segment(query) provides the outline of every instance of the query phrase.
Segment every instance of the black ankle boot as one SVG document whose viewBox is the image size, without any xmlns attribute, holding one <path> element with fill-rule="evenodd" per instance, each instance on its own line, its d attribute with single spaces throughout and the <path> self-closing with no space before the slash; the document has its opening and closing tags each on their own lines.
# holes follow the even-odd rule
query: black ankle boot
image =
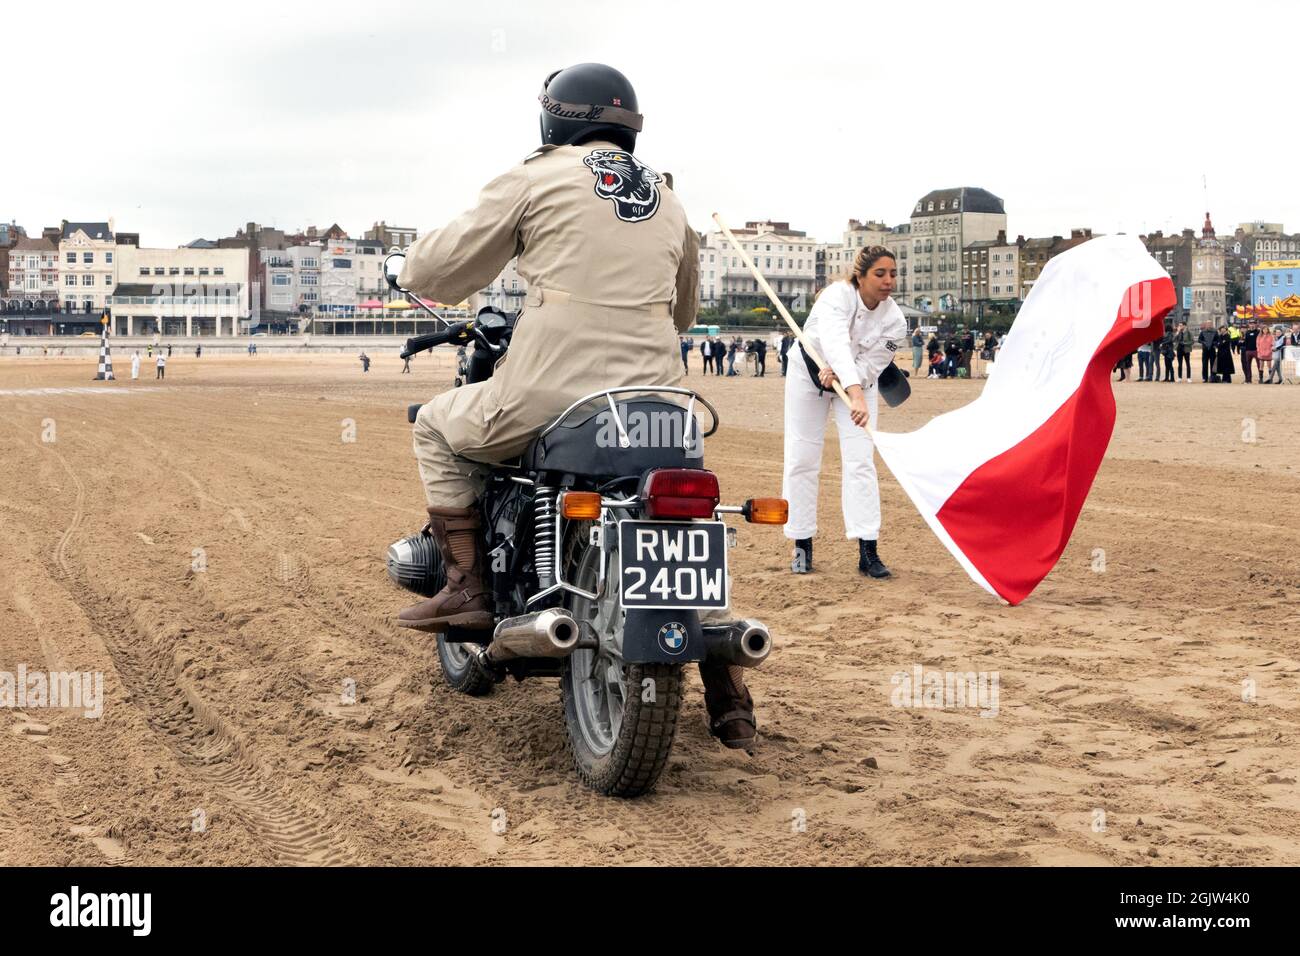
<svg viewBox="0 0 1300 956">
<path fill-rule="evenodd" d="M 812 562 L 812 538 L 796 539 L 795 547 L 791 569 L 793 573 L 800 574 L 810 573 L 813 569 Z"/>
<path fill-rule="evenodd" d="M 891 576 L 891 572 L 881 561 L 877 552 L 877 540 L 859 539 L 860 552 L 859 563 L 859 569 L 861 573 L 866 574 L 874 578 L 883 578 Z"/>
</svg>

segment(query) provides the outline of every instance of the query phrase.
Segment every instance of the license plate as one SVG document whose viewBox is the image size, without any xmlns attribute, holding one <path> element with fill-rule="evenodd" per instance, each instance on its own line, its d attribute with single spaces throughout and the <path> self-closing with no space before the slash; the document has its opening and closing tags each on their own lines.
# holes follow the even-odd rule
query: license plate
<svg viewBox="0 0 1300 956">
<path fill-rule="evenodd" d="M 670 609 L 706 609 L 727 607 L 727 562 L 725 525 L 721 522 L 664 522 L 625 520 L 619 522 L 619 551 L 621 566 L 620 596 L 623 608 Z"/>
</svg>

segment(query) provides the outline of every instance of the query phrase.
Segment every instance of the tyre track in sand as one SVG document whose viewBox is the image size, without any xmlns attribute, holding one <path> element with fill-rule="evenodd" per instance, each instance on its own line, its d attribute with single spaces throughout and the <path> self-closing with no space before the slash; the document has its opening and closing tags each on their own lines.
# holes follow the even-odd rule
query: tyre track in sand
<svg viewBox="0 0 1300 956">
<path fill-rule="evenodd" d="M 368 768 L 395 773 L 402 759 L 403 741 L 380 729 L 380 717 L 396 709 L 391 687 L 408 681 L 416 673 L 428 671 L 434 650 L 426 637 L 394 628 L 385 618 L 364 609 L 352 596 L 313 570 L 307 554 L 285 550 L 283 530 L 255 515 L 252 521 L 237 513 L 238 529 L 248 543 L 242 550 L 245 559 L 260 552 L 260 565 L 273 570 L 266 578 L 284 599 L 271 598 L 272 605 L 289 607 L 310 619 L 310 632 L 331 635 L 344 641 L 367 666 L 388 675 L 367 687 L 357 686 L 358 693 L 377 692 L 366 708 L 369 720 L 358 714 L 344 721 L 337 707 L 319 705 L 319 693 L 305 708 L 308 718 L 331 726 L 339 747 L 349 752 L 343 779 L 372 791 L 369 799 L 354 801 L 354 810 L 369 818 L 372 839 L 382 846 L 384 835 L 392 836 L 392 823 L 381 823 L 378 817 L 390 817 L 402 808 L 387 803 L 386 786 L 377 785 Z M 150 449 L 172 483 L 191 493 L 198 502 L 226 516 L 236 511 L 218 489 L 207 487 L 178 461 L 171 451 L 135 429 L 129 429 Z M 205 575 L 190 578 L 190 600 L 203 601 L 216 613 Z M 406 781 L 404 776 L 387 782 L 397 784 L 397 792 L 413 790 L 419 798 L 419 780 Z M 399 726 L 413 723 L 409 706 L 396 708 Z M 451 787 L 479 796 L 475 787 L 449 778 Z M 360 645 L 354 641 L 359 634 L 372 639 Z M 448 713 L 443 725 L 450 725 L 457 715 Z M 252 458 L 254 469 L 265 460 Z M 322 679 L 308 682 L 319 689 Z M 427 698 L 421 714 L 430 711 Z"/>
<path fill-rule="evenodd" d="M 12 730 L 19 736 L 40 746 L 52 769 L 52 802 L 68 833 L 88 841 L 103 857 L 102 864 L 110 866 L 120 866 L 129 862 L 124 846 L 116 839 L 77 822 L 85 817 L 85 810 L 70 807 L 62 792 L 81 783 L 73 758 L 56 751 L 51 745 L 50 726 L 21 710 L 16 710 L 13 715 L 17 721 Z M 44 661 L 51 672 L 68 673 L 72 671 L 51 627 L 41 626 L 31 602 L 26 594 L 15 591 L 9 595 L 16 610 L 31 620 Z M 84 518 L 85 486 L 63 456 L 53 452 L 76 490 L 73 518 L 51 551 L 50 560 L 66 573 L 68 545 Z M 32 440 L 39 449 L 53 451 L 48 443 Z"/>
<path fill-rule="evenodd" d="M 428 728 L 446 728 L 464 721 L 475 721 L 474 705 L 478 703 L 455 694 L 441 685 L 432 638 L 395 627 L 313 573 L 305 555 L 286 554 L 278 541 L 259 521 L 240 521 L 240 527 L 268 557 L 288 558 L 294 574 L 277 576 L 279 586 L 326 629 L 345 628 L 349 636 L 364 635 L 371 639 L 366 645 L 367 652 L 382 659 L 386 671 L 405 674 L 432 670 L 434 686 L 420 709 L 418 723 Z M 498 740 L 482 740 L 480 746 L 470 752 L 467 748 L 504 721 L 517 726 L 530 726 L 539 719 L 556 720 L 555 709 L 530 699 L 536 695 L 526 692 L 493 695 L 491 717 L 486 726 L 472 722 L 470 732 L 457 739 L 457 754 L 448 761 L 439 761 L 438 768 L 461 790 L 469 792 L 493 807 L 511 802 L 503 799 L 488 800 L 485 794 L 498 789 L 493 782 L 519 778 L 518 756 L 497 755 Z M 231 504 L 206 487 L 165 448 L 137 429 L 128 429 L 155 452 L 155 457 L 173 476 L 187 484 L 193 496 L 225 515 L 232 513 Z M 369 751 L 358 763 L 362 768 L 368 762 L 382 770 L 396 770 L 382 755 L 388 744 L 373 733 L 358 734 L 353 730 L 352 738 L 364 737 Z M 420 797 L 419 781 L 389 783 Z M 418 751 L 425 741 L 420 734 L 412 734 L 411 746 Z"/>
<path fill-rule="evenodd" d="M 349 845 L 329 828 L 327 813 L 319 807 L 302 808 L 297 801 L 276 790 L 250 747 L 180 674 L 181 667 L 165 634 L 142 632 L 136 615 L 90 588 L 85 571 L 70 558 L 69 546 L 84 520 L 85 485 L 67 459 L 51 445 L 37 443 L 57 458 L 77 489 L 73 517 L 52 552 L 50 576 L 80 609 L 114 666 L 132 702 L 181 763 L 220 790 L 243 817 L 250 829 L 261 837 L 277 862 L 292 865 L 327 865 L 351 862 L 353 855 Z M 129 633 L 139 639 L 135 644 L 154 648 L 152 653 L 139 653 L 124 639 Z"/>
</svg>

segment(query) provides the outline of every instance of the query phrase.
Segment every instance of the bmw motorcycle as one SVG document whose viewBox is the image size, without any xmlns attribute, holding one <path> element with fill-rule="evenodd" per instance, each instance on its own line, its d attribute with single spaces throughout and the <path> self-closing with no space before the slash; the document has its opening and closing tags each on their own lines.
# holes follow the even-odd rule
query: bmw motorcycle
<svg viewBox="0 0 1300 956">
<path fill-rule="evenodd" d="M 575 401 L 540 432 L 518 459 L 492 467 L 479 503 L 485 556 L 484 580 L 496 612 L 493 631 L 448 628 L 436 636 L 437 653 L 445 682 L 470 697 L 488 694 L 503 679 L 559 678 L 568 745 L 581 780 L 602 794 L 633 798 L 654 788 L 675 740 L 685 665 L 707 659 L 748 667 L 761 665 L 773 647 L 768 629 L 758 620 L 731 620 L 722 613 L 729 601 L 727 553 L 736 536 L 720 516 L 737 513 L 750 523 L 784 525 L 788 509 L 783 498 L 752 498 L 739 505 L 721 505 L 718 477 L 703 467 L 702 440 L 716 432 L 719 420 L 714 406 L 690 389 L 650 385 L 599 390 Z M 471 349 L 458 380 L 484 382 L 508 348 L 513 323 L 502 313 L 485 308 L 472 320 L 447 324 L 416 296 L 409 297 L 447 327 L 406 341 L 403 357 L 446 344 Z M 388 576 L 399 586 L 427 598 L 446 583 L 438 550 L 427 529 L 390 545 L 386 556 Z M 396 290 L 404 256 L 393 252 L 384 262 L 387 279 Z M 702 435 L 695 411 L 703 406 L 712 423 Z M 411 405 L 407 419 L 414 424 L 421 405 Z"/>
</svg>

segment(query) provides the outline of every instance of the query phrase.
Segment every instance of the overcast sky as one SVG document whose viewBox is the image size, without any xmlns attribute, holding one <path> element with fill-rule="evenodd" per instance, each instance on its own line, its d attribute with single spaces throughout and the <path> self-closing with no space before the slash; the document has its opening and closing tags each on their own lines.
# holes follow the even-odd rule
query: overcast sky
<svg viewBox="0 0 1300 956">
<path fill-rule="evenodd" d="M 378 219 L 427 230 L 470 206 L 481 186 L 538 144 L 537 92 L 551 70 L 585 60 L 610 63 L 632 79 L 646 118 L 636 154 L 655 169 L 671 172 L 694 226 L 705 230 L 718 210 L 734 224 L 759 217 L 786 221 L 823 241 L 838 239 L 848 217 L 905 222 L 918 198 L 932 188 L 981 186 L 1004 198 L 1011 235 L 1067 234 L 1071 227 L 1133 232 L 1200 226 L 1207 203 L 1221 232 L 1249 220 L 1279 221 L 1300 232 L 1300 196 L 1295 175 L 1300 133 L 1289 77 L 1300 8 L 1290 2 L 1082 2 L 740 3 L 728 2 L 366 2 L 64 3 L 5 5 L 6 127 L 0 141 L 0 217 L 36 232 L 61 220 L 115 220 L 151 247 L 229 235 L 248 219 L 289 229 L 337 222 L 356 236 Z"/>
</svg>

